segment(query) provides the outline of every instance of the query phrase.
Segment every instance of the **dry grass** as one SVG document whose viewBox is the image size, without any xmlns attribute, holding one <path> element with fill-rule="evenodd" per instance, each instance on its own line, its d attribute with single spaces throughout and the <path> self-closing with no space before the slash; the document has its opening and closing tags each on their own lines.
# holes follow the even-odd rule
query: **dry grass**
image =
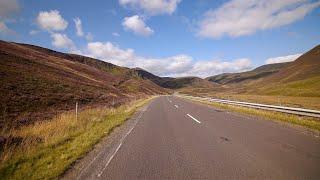
<svg viewBox="0 0 320 180">
<path fill-rule="evenodd" d="M 306 108 L 311 109 L 320 110 L 320 97 L 312 97 L 296 96 L 274 95 L 267 95 L 245 94 L 238 94 L 215 92 L 204 89 L 203 91 L 199 90 L 197 91 L 193 90 L 185 91 L 181 91 L 181 93 L 186 94 L 188 94 L 194 96 L 199 96 L 216 98 L 233 100 L 238 101 L 242 101 L 256 103 L 268 104 L 273 105 L 277 105 L 293 107 Z"/>
<path fill-rule="evenodd" d="M 251 115 L 266 118 L 264 119 L 279 121 L 289 123 L 300 126 L 306 127 L 319 132 L 320 130 L 320 123 L 319 119 L 294 115 L 277 112 L 262 110 L 256 109 L 237 106 L 218 103 L 217 102 L 213 102 L 198 100 L 191 98 L 186 98 L 188 99 L 205 104 L 219 108 L 234 111 L 243 114 L 247 115 Z"/>
<path fill-rule="evenodd" d="M 111 132 L 112 129 L 120 125 L 132 115 L 140 107 L 149 102 L 151 98 L 147 99 L 139 100 L 119 107 L 115 109 L 98 108 L 85 110 L 78 114 L 78 119 L 76 119 L 74 112 L 65 113 L 49 121 L 37 123 L 20 129 L 14 129 L 1 135 L 9 138 L 13 140 L 4 146 L 1 152 L 0 171 L 0 179 L 51 179 L 56 178 L 68 168 L 75 160 L 84 155 L 103 137 Z"/>
<path fill-rule="evenodd" d="M 237 94 L 229 94 L 231 95 L 225 94 L 217 94 L 219 95 L 215 95 L 215 97 L 220 98 L 233 100 L 250 102 L 277 105 L 283 106 L 296 107 L 314 109 L 319 110 L 320 108 L 320 97 L 304 97 L 284 96 L 278 96 L 258 95 Z"/>
</svg>

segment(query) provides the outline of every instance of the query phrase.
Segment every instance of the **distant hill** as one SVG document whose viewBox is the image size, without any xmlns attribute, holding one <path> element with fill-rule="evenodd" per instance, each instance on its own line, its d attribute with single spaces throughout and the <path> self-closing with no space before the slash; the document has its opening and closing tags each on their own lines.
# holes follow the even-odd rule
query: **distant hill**
<svg viewBox="0 0 320 180">
<path fill-rule="evenodd" d="M 292 63 L 266 79 L 266 80 L 274 82 L 276 81 L 278 82 L 282 82 L 287 83 L 295 81 L 304 80 L 320 76 L 320 44 L 312 49 L 301 56 L 296 60 Z"/>
<path fill-rule="evenodd" d="M 208 77 L 207 76 L 206 80 L 220 84 L 240 83 L 241 82 L 253 80 L 256 80 L 260 78 L 264 78 L 278 72 L 283 68 L 289 65 L 292 62 L 289 62 L 285 63 L 269 64 L 261 66 L 253 70 L 245 72 L 237 73 L 224 73 L 219 75 Z"/>
<path fill-rule="evenodd" d="M 144 79 L 147 79 L 153 82 L 162 87 L 167 88 L 173 89 L 188 88 L 186 87 L 193 88 L 199 88 L 204 87 L 209 88 L 214 86 L 214 84 L 204 79 L 197 77 L 180 77 L 176 78 L 168 77 L 160 77 L 146 71 L 140 68 L 136 68 L 134 69 L 139 76 Z"/>
<path fill-rule="evenodd" d="M 164 87 L 167 87 L 172 89 L 187 88 L 210 88 L 214 87 L 214 84 L 204 79 L 197 77 L 181 77 L 177 78 L 171 79 L 164 83 Z"/>
<path fill-rule="evenodd" d="M 305 97 L 320 97 L 320 45 L 318 45 L 295 60 L 295 61 L 286 63 L 272 64 L 264 65 L 255 69 L 254 70 L 240 73 L 227 73 L 205 78 L 210 81 L 222 85 L 218 88 L 212 89 L 207 89 L 206 92 L 214 91 L 218 93 L 245 94 L 270 95 L 298 96 Z"/>
<path fill-rule="evenodd" d="M 253 83 L 247 87 L 257 87 L 257 91 L 258 93 L 274 95 L 276 94 L 280 94 L 296 96 L 315 96 L 320 97 L 320 45 L 318 45 L 298 58 L 298 59 L 291 63 L 287 66 L 283 68 L 279 71 L 267 77 L 257 81 Z"/>
<path fill-rule="evenodd" d="M 170 92 L 149 80 L 141 78 L 134 70 L 118 66 L 99 60 L 82 56 L 57 52 L 52 50 L 32 45 L 22 44 L 0 41 L 0 97 L 1 101 L 0 106 L 0 126 L 10 123 L 14 125 L 28 123 L 49 118 L 62 111 L 73 109 L 76 101 L 79 101 L 80 107 L 97 106 L 108 106 L 121 104 L 130 100 L 136 97 L 142 97 L 147 95 L 164 94 Z"/>
</svg>

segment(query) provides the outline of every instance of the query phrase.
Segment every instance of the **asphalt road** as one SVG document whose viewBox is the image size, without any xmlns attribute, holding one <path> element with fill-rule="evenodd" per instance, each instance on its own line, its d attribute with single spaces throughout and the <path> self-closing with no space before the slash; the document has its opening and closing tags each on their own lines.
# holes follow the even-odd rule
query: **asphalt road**
<svg viewBox="0 0 320 180">
<path fill-rule="evenodd" d="M 103 142 L 96 152 L 91 154 L 77 167 L 66 174 L 65 178 L 80 179 L 251 179 L 320 179 L 320 138 L 302 128 L 298 128 L 268 120 L 259 119 L 222 111 L 173 96 L 163 96 L 154 100 L 130 122 L 113 138 L 112 142 Z"/>
</svg>

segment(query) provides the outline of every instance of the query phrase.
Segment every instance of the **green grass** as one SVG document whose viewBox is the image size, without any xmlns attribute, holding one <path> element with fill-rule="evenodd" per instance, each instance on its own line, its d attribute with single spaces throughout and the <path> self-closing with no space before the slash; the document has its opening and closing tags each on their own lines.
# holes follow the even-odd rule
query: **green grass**
<svg viewBox="0 0 320 180">
<path fill-rule="evenodd" d="M 272 120 L 284 122 L 292 124 L 309 128 L 313 130 L 320 131 L 320 120 L 315 118 L 298 116 L 294 115 L 277 112 L 262 110 L 237 106 L 224 104 L 213 102 L 197 100 L 189 98 L 186 98 L 193 101 L 198 102 L 222 109 L 226 109 L 232 111 L 247 115 L 257 116 L 258 117 L 262 117 L 269 120 Z"/>
<path fill-rule="evenodd" d="M 56 118 L 49 121 L 43 122 L 13 130 L 2 135 L 2 136 L 21 138 L 24 140 L 18 145 L 6 145 L 1 153 L 0 170 L 0 179 L 55 179 L 67 169 L 71 164 L 91 150 L 96 143 L 103 137 L 108 134 L 116 127 L 120 125 L 134 114 L 138 108 L 149 102 L 151 98 L 144 100 L 139 100 L 126 105 L 121 106 L 115 109 L 110 109 L 100 108 L 84 110 L 78 116 L 77 121 L 73 112 L 63 114 Z"/>
<path fill-rule="evenodd" d="M 270 95 L 277 95 L 294 96 L 301 97 L 299 96 L 308 97 L 320 97 L 320 85 L 318 82 L 320 81 L 320 77 L 315 77 L 302 80 L 298 80 L 293 82 L 287 83 L 275 84 L 272 86 L 267 86 L 267 88 L 262 88 L 258 93 L 262 93 Z"/>
</svg>

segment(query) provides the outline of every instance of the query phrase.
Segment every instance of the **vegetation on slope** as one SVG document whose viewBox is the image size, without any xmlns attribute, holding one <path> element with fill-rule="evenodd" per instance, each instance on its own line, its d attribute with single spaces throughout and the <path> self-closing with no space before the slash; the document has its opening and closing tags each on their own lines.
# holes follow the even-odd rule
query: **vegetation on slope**
<svg viewBox="0 0 320 180">
<path fill-rule="evenodd" d="M 114 109 L 98 108 L 85 110 L 79 113 L 77 120 L 74 112 L 65 113 L 49 121 L 41 121 L 31 125 L 1 133 L 1 137 L 6 137 L 6 143 L 2 146 L 0 160 L 0 175 L 1 179 L 52 179 L 56 178 L 68 168 L 75 160 L 84 155 L 103 137 L 110 133 L 116 127 L 120 125 L 126 120 L 140 107 L 152 100 L 150 98 L 145 100 L 138 100 Z"/>
<path fill-rule="evenodd" d="M 162 87 L 172 89 L 191 88 L 211 88 L 215 86 L 214 83 L 210 83 L 210 82 L 204 79 L 197 77 L 180 77 L 176 78 L 168 77 L 160 77 L 146 71 L 140 68 L 136 68 L 134 69 L 139 76 L 144 79 L 147 79 Z"/>
<path fill-rule="evenodd" d="M 169 91 L 149 81 L 143 79 L 134 71 L 128 68 L 121 67 L 102 61 L 78 55 L 71 55 L 31 45 L 12 43 L 0 41 L 0 97 L 1 101 L 0 106 L 0 128 L 8 128 L 29 124 L 38 120 L 50 119 L 57 114 L 74 108 L 76 102 L 80 103 L 81 107 L 114 106 L 118 106 L 127 102 L 132 99 L 151 95 L 168 93 Z"/>
<path fill-rule="evenodd" d="M 180 92 L 197 96 L 206 96 L 218 98 L 228 99 L 270 104 L 316 109 L 320 109 L 320 82 L 320 56 L 320 45 L 319 45 L 301 56 L 293 62 L 287 63 L 266 65 L 259 67 L 252 71 L 242 73 L 224 74 L 208 78 L 210 80 L 221 84 L 214 87 L 215 88 L 189 88 L 180 90 Z"/>
<path fill-rule="evenodd" d="M 206 80 L 220 84 L 239 83 L 245 81 L 257 80 L 257 79 L 266 77 L 272 74 L 281 71 L 279 70 L 289 65 L 291 63 L 278 63 L 276 64 L 269 64 L 261 66 L 253 70 L 245 72 L 237 73 L 224 73 L 219 75 L 208 77 L 207 76 Z"/>
</svg>

